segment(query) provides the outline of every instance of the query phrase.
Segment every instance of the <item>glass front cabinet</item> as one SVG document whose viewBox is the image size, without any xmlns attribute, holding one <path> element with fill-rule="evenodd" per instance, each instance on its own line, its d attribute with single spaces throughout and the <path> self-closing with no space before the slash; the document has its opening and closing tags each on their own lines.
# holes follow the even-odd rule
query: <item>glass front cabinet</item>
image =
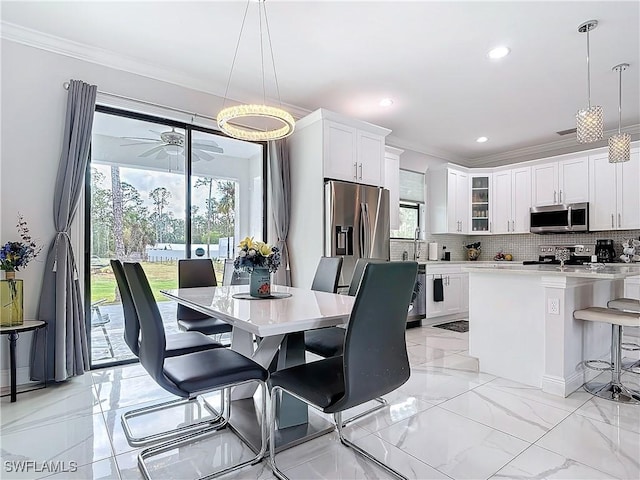
<svg viewBox="0 0 640 480">
<path fill-rule="evenodd" d="M 487 234 L 491 233 L 491 210 L 490 206 L 491 196 L 491 174 L 474 174 L 470 176 L 471 196 L 470 194 L 471 208 L 471 212 L 470 216 L 471 222 L 469 234 Z"/>
</svg>

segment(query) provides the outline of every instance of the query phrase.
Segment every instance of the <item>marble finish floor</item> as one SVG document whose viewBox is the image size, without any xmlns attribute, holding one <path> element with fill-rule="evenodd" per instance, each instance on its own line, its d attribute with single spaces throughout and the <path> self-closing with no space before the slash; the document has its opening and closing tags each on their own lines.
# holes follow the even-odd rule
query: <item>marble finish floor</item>
<svg viewBox="0 0 640 480">
<path fill-rule="evenodd" d="M 548 395 L 537 389 L 478 372 L 476 361 L 467 355 L 468 335 L 427 326 L 406 331 L 412 370 L 410 381 L 388 396 L 389 405 L 375 414 L 365 417 L 345 430 L 350 438 L 412 479 L 640 479 L 640 406 L 621 405 L 596 398 L 579 389 L 566 399 Z M 135 460 L 138 450 L 127 443 L 120 424 L 120 415 L 133 407 L 175 398 L 156 385 L 139 365 L 98 370 L 56 386 L 19 395 L 17 403 L 11 404 L 6 396 L 1 402 L 0 478 L 99 479 L 142 479 Z M 279 466 L 293 479 L 361 479 L 388 478 L 388 474 L 342 447 L 334 432 L 285 451 L 278 456 Z M 171 451 L 149 462 L 153 477 L 160 479 L 192 479 L 253 454 L 231 433 L 226 431 L 189 446 Z M 176 408 L 154 416 L 153 420 L 134 422 L 133 429 L 142 433 L 166 429 L 204 414 L 202 408 Z M 273 475 L 265 461 L 222 478 L 253 479 L 273 479 Z M 640 376 L 626 373 L 623 378 L 640 389 Z M 36 462 L 23 472 L 14 471 L 29 460 Z M 214 404 L 219 400 L 214 394 L 207 399 Z M 56 468 L 76 471 L 51 471 Z"/>
</svg>

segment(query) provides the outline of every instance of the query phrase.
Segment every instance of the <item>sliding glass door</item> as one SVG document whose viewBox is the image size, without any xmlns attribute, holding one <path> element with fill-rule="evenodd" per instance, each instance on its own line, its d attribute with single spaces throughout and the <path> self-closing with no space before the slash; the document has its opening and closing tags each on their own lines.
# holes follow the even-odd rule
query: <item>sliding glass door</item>
<svg viewBox="0 0 640 480">
<path fill-rule="evenodd" d="M 135 360 L 124 340 L 124 317 L 119 293 L 110 264 L 111 259 L 141 262 L 163 317 L 166 334 L 179 332 L 175 317 L 176 305 L 161 294 L 159 290 L 177 288 L 177 261 L 182 258 L 207 257 L 213 260 L 217 275 L 221 282 L 225 259 L 232 257 L 239 237 L 247 236 L 264 237 L 264 179 L 265 163 L 263 145 L 235 140 L 185 124 L 99 107 L 94 118 L 90 179 L 88 191 L 87 240 L 89 263 L 87 278 L 87 327 L 90 332 L 92 366 L 101 366 Z"/>
</svg>

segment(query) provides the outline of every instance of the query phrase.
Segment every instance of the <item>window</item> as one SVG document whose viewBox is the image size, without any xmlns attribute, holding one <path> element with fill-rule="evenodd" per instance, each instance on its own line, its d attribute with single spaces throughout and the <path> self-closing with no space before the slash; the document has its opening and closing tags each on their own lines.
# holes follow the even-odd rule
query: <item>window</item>
<svg viewBox="0 0 640 480">
<path fill-rule="evenodd" d="M 230 138 L 215 132 L 184 123 L 98 106 L 94 116 L 92 147 L 87 183 L 87 216 L 85 240 L 89 266 L 86 279 L 87 325 L 90 337 L 92 366 L 106 366 L 134 360 L 123 339 L 124 317 L 120 298 L 109 260 L 113 258 L 141 263 L 163 316 L 167 333 L 178 333 L 175 317 L 176 304 L 160 293 L 161 289 L 177 288 L 177 259 L 203 256 L 213 260 L 217 278 L 221 281 L 225 259 L 233 256 L 238 239 L 246 236 L 265 237 L 264 224 L 265 189 L 263 182 L 266 162 L 264 145 Z"/>
<path fill-rule="evenodd" d="M 421 173 L 400 169 L 399 182 L 400 201 L 399 210 L 399 216 L 400 228 L 396 230 L 391 230 L 391 238 L 413 239 L 417 228 L 422 228 L 424 217 L 423 213 L 425 200 L 425 175 Z"/>
</svg>

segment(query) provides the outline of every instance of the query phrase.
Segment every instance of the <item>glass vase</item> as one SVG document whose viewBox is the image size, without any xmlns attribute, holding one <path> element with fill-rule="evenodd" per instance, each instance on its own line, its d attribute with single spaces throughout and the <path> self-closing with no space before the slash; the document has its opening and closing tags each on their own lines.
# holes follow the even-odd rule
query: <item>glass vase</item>
<svg viewBox="0 0 640 480">
<path fill-rule="evenodd" d="M 5 327 L 23 325 L 23 281 L 15 278 L 15 272 L 5 272 L 6 280 L 0 280 L 0 326 Z"/>
<path fill-rule="evenodd" d="M 269 269 L 265 268 L 254 268 L 250 276 L 250 295 L 254 297 L 269 297 L 271 294 L 271 278 L 270 274 Z"/>
</svg>

